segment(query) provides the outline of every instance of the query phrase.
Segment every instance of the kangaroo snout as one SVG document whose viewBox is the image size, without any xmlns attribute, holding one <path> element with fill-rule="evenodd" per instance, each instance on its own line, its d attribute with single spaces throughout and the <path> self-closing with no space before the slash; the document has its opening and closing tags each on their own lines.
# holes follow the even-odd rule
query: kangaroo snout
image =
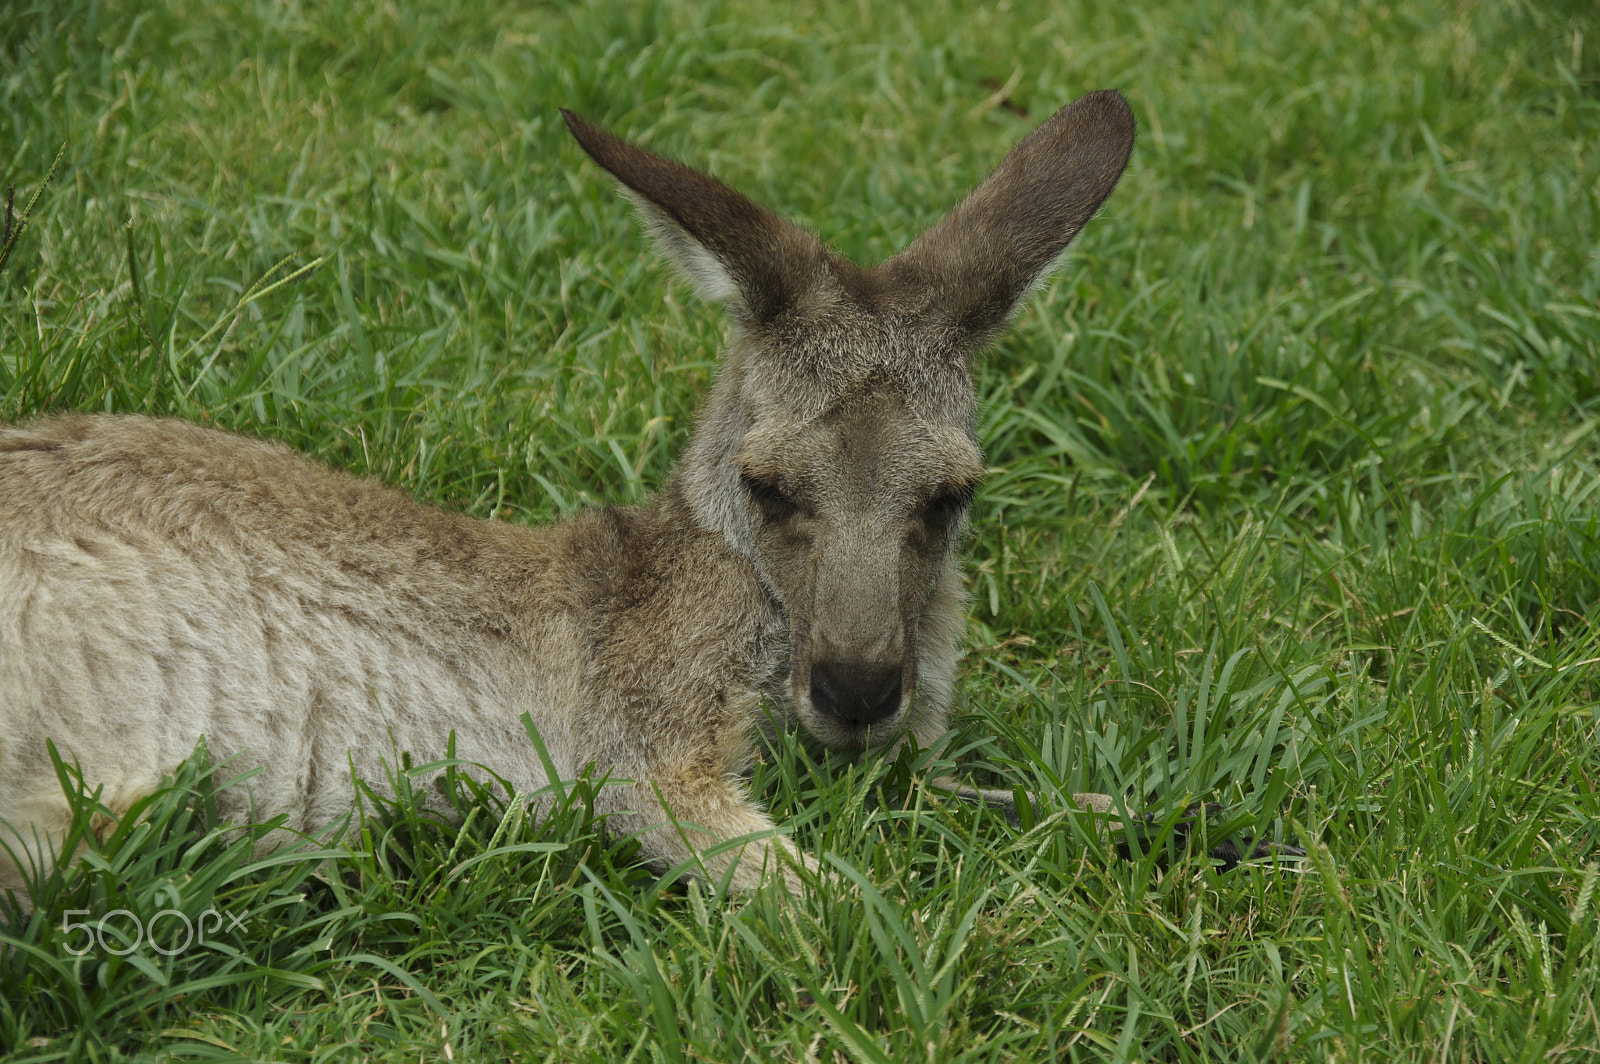
<svg viewBox="0 0 1600 1064">
<path fill-rule="evenodd" d="M 812 706 L 820 713 L 853 727 L 865 727 L 887 720 L 899 710 L 902 698 L 902 669 L 897 665 L 887 666 L 840 660 L 829 660 L 814 664 L 811 670 L 810 689 Z"/>
</svg>

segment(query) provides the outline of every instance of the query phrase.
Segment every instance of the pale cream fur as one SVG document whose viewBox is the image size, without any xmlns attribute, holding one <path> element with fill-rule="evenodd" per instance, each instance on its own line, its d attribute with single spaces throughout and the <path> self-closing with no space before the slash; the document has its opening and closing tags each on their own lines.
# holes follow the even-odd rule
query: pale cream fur
<svg viewBox="0 0 1600 1064">
<path fill-rule="evenodd" d="M 747 890 L 775 870 L 794 888 L 800 860 L 741 782 L 767 706 L 838 749 L 877 748 L 909 734 L 929 746 L 946 733 L 963 613 L 957 551 L 970 490 L 981 474 L 969 362 L 1114 186 L 1132 143 L 1132 119 L 1115 93 L 1097 93 L 1064 110 L 1026 141 L 958 210 L 894 261 L 862 272 L 722 185 L 569 117 L 580 143 L 631 190 L 668 253 L 733 317 L 733 341 L 677 472 L 645 506 L 594 511 L 538 529 L 461 517 L 297 456 L 283 446 L 173 420 L 68 414 L 0 430 L 0 836 L 27 863 L 51 862 L 70 815 L 46 751 L 50 739 L 117 811 L 149 792 L 205 738 L 210 753 L 261 773 L 223 794 L 224 814 L 317 834 L 347 815 L 355 798 L 351 773 L 382 787 L 403 751 L 420 763 L 455 751 L 527 792 L 550 782 L 519 719 L 529 715 L 563 778 L 589 770 L 633 783 L 603 788 L 599 802 L 614 831 L 640 833 L 645 856 L 661 868 L 703 856 L 706 872 Z M 985 258 L 1010 239 L 1016 277 L 995 288 Z M 21 888 L 21 870 L 0 855 L 0 887 Z M 702 851 L 726 840 L 746 840 L 713 856 Z"/>
</svg>

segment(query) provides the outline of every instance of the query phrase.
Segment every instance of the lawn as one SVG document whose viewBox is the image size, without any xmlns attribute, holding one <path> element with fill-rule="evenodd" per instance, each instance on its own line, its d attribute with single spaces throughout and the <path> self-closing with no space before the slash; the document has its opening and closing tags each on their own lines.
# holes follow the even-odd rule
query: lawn
<svg viewBox="0 0 1600 1064">
<path fill-rule="evenodd" d="M 588 505 L 635 502 L 664 480 L 711 376 L 726 324 L 652 253 L 622 196 L 570 140 L 556 110 L 564 105 L 715 174 L 868 263 L 908 243 L 1054 109 L 1092 88 L 1122 89 L 1141 137 L 1122 185 L 980 368 L 981 437 L 992 471 L 975 507 L 960 731 L 944 754 L 968 779 L 1037 796 L 1023 829 L 915 786 L 929 755 L 849 761 L 782 735 L 756 766 L 751 786 L 834 875 L 799 899 L 661 882 L 586 811 L 584 787 L 539 824 L 460 779 L 464 828 L 439 829 L 407 802 L 370 804 L 361 846 L 257 861 L 246 836 L 215 831 L 207 796 L 228 774 L 197 759 L 0 934 L 0 1057 L 7 1061 L 154 1058 L 641 1061 L 1584 1060 L 1600 1052 L 1600 19 L 1589 3 L 1392 0 L 917 3 L 534 3 L 11 0 L 0 20 L 0 179 L 27 220 L 0 275 L 0 422 L 61 410 L 149 411 L 265 436 L 451 508 L 506 522 L 545 522 Z M 1221 872 L 1171 824 L 1197 798 L 1227 803 L 1226 822 L 1306 847 L 1305 862 Z M 1070 791 L 1108 792 L 1158 819 L 1129 857 L 1066 807 Z M 210 931 L 186 943 L 176 915 L 129 950 L 133 931 L 164 907 Z"/>
</svg>

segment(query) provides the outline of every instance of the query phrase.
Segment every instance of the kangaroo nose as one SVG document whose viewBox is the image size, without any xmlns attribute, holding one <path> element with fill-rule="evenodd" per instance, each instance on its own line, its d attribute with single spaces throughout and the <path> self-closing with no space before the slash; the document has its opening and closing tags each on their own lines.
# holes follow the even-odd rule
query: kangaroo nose
<svg viewBox="0 0 1600 1064">
<path fill-rule="evenodd" d="M 901 669 L 897 666 L 882 666 L 840 661 L 826 661 L 815 664 L 811 671 L 811 698 L 813 706 L 820 712 L 857 727 L 874 724 L 894 714 L 900 706 L 902 681 Z"/>
</svg>

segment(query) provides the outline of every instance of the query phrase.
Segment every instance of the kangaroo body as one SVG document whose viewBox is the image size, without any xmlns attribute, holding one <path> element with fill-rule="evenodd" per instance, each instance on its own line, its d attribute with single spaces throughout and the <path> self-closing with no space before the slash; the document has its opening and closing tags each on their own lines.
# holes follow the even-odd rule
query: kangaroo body
<svg viewBox="0 0 1600 1064">
<path fill-rule="evenodd" d="M 528 791 L 549 781 L 519 719 L 528 713 L 565 779 L 597 763 L 617 777 L 648 780 L 720 839 L 771 828 L 725 782 L 745 768 L 762 692 L 780 688 L 786 660 L 783 619 L 748 563 L 688 520 L 672 486 L 642 508 L 593 511 L 539 530 L 474 520 L 418 503 L 400 492 L 304 461 L 283 447 L 180 422 L 132 417 L 68 416 L 0 433 L 0 693 L 6 721 L 0 740 L 0 807 L 7 821 L 61 830 L 67 811 L 42 739 L 49 736 L 118 811 L 152 790 L 206 736 L 209 749 L 261 774 L 221 796 L 234 818 L 284 816 L 293 830 L 315 832 L 345 816 L 354 801 L 351 771 L 381 786 L 403 750 L 422 758 L 442 756 L 454 729 L 458 752 Z M 619 808 L 651 808 L 657 800 L 607 787 L 602 794 Z"/>
<path fill-rule="evenodd" d="M 465 518 L 296 456 L 285 447 L 166 419 L 69 415 L 0 430 L 0 844 L 0 887 L 22 888 L 22 864 L 48 864 L 71 816 L 45 746 L 51 739 L 115 812 L 152 791 L 204 736 L 211 752 L 262 772 L 223 796 L 226 813 L 315 833 L 346 816 L 355 798 L 352 774 L 381 785 L 403 751 L 419 762 L 444 756 L 453 732 L 457 754 L 529 792 L 550 781 L 520 718 L 529 715 L 563 778 L 590 768 L 629 783 L 600 790 L 612 827 L 639 834 L 646 857 L 665 867 L 698 855 L 709 872 L 754 887 L 789 848 L 741 784 L 765 706 L 795 715 L 818 740 L 838 749 L 876 748 L 909 734 L 928 746 L 945 732 L 963 613 L 957 553 L 968 501 L 982 473 L 969 364 L 1113 188 L 1132 148 L 1132 117 L 1118 94 L 1087 95 L 1032 134 L 954 211 L 898 257 L 864 271 L 714 180 L 567 115 L 578 142 L 626 187 L 664 249 L 705 295 L 728 306 L 734 331 L 715 385 L 672 480 L 644 506 L 593 511 L 537 530 Z"/>
</svg>

